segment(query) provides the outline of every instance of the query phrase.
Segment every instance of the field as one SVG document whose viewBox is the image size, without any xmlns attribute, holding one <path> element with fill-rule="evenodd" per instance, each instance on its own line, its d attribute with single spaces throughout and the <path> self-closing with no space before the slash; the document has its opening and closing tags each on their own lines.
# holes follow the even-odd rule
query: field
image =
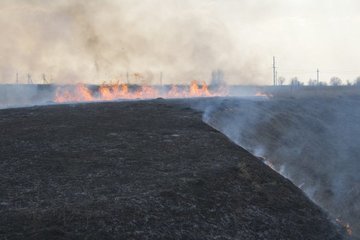
<svg viewBox="0 0 360 240">
<path fill-rule="evenodd" d="M 225 134 L 233 141 L 263 159 L 266 163 L 284 176 L 288 178 L 304 191 L 307 195 L 329 213 L 334 219 L 347 227 L 349 232 L 354 236 L 360 235 L 360 184 L 359 140 L 360 132 L 360 96 L 354 91 L 343 91 L 330 91 L 326 90 L 318 91 L 298 90 L 294 93 L 289 92 L 273 93 L 273 97 L 261 99 L 245 99 L 233 98 L 210 100 L 207 104 L 202 103 L 195 107 L 204 110 L 204 121 Z"/>
<path fill-rule="evenodd" d="M 202 113 L 191 109 L 192 101 L 165 100 L 161 100 L 108 103 L 72 104 L 0 110 L 0 148 L 1 152 L 0 199 L 0 238 L 10 239 L 191 239 L 342 239 L 339 231 L 345 232 L 340 226 L 336 227 L 322 210 L 307 198 L 302 191 L 248 152 L 230 141 L 222 134 L 202 122 Z"/>
</svg>

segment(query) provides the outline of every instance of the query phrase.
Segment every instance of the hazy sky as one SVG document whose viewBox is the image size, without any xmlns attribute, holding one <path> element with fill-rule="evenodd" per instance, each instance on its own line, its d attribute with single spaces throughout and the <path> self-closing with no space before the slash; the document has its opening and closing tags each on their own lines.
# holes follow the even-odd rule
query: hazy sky
<svg viewBox="0 0 360 240">
<path fill-rule="evenodd" d="M 338 76 L 346 80 L 352 80 L 360 74 L 360 48 L 359 44 L 360 36 L 360 1 L 352 0 L 280 0 L 268 1 L 251 0 L 247 1 L 222 1 L 218 3 L 221 13 L 234 31 L 241 44 L 241 48 L 248 48 L 249 53 L 254 52 L 262 59 L 267 61 L 267 67 L 270 67 L 272 54 L 277 57 L 279 69 L 277 74 L 290 78 L 297 75 L 303 81 L 316 77 L 316 68 L 320 69 L 321 80 L 326 81 L 332 76 Z"/>
<path fill-rule="evenodd" d="M 296 76 L 303 82 L 316 77 L 316 68 L 320 69 L 320 80 L 327 81 L 332 76 L 339 76 L 344 82 L 348 79 L 352 81 L 360 74 L 360 1 L 352 0 L 319 0 L 315 1 L 305 0 L 143 0 L 56 0 L 52 1 L 38 0 L 0 0 L 0 28 L 3 32 L 0 36 L 0 81 L 5 82 L 13 82 L 18 71 L 21 81 L 25 81 L 26 73 L 31 73 L 35 81 L 39 81 L 43 72 L 58 82 L 101 82 L 117 78 L 123 79 L 127 71 L 143 73 L 147 81 L 156 82 L 160 71 L 164 73 L 164 82 L 188 82 L 193 79 L 205 80 L 209 81 L 211 71 L 218 68 L 223 69 L 229 82 L 244 84 L 272 84 L 272 56 L 276 56 L 278 63 L 278 75 L 289 78 Z"/>
</svg>

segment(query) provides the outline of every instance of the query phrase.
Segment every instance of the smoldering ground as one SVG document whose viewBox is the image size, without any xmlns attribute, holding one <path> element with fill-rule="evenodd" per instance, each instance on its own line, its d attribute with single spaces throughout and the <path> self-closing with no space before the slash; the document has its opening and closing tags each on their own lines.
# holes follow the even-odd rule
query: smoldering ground
<svg viewBox="0 0 360 240">
<path fill-rule="evenodd" d="M 228 72 L 236 72 L 237 78 L 244 82 L 249 82 L 261 74 L 256 60 L 250 58 L 244 59 L 232 37 L 231 31 L 218 20 L 213 12 L 206 7 L 206 3 L 191 5 L 189 1 L 141 1 L 141 5 L 133 1 L 77 1 L 3 0 L 0 4 L 1 11 L 0 20 L 1 35 L 0 40 L 0 64 L 1 82 L 14 82 L 17 71 L 21 82 L 26 82 L 26 73 L 32 73 L 34 79 L 44 73 L 51 75 L 56 83 L 97 82 L 114 78 L 121 78 L 121 74 L 127 71 L 147 72 L 147 81 L 152 82 L 155 72 L 165 71 L 168 81 L 186 82 L 194 78 L 206 78 L 214 68 L 220 68 Z M 359 232 L 359 204 L 357 200 L 359 195 L 358 158 L 360 154 L 358 150 L 359 120 L 359 99 L 345 97 L 331 100 L 326 99 L 253 101 L 221 101 L 211 107 L 206 119 L 208 123 L 222 131 L 234 141 L 255 153 L 259 152 L 280 171 L 289 177 L 320 205 L 329 211 L 332 215 L 353 223 L 354 231 Z M 25 103 L 32 102 L 34 89 L 18 90 L 1 95 Z"/>
<path fill-rule="evenodd" d="M 235 142 L 255 154 L 264 158 L 276 170 L 293 181 L 298 186 L 313 200 L 328 212 L 333 219 L 337 219 L 344 224 L 349 223 L 355 236 L 360 236 L 360 205 L 358 200 L 360 196 L 360 179 L 359 175 L 360 167 L 359 160 L 360 152 L 359 148 L 360 124 L 358 120 L 360 116 L 360 98 L 356 96 L 326 97 L 316 96 L 318 97 L 294 98 L 276 98 L 264 100 L 234 99 L 219 99 L 200 104 L 195 107 L 204 111 L 204 121 L 222 132 Z"/>
</svg>

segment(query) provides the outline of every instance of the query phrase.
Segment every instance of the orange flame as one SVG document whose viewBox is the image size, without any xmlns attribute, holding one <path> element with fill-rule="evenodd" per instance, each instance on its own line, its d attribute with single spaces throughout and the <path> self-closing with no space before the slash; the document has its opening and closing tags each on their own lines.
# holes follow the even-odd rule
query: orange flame
<svg viewBox="0 0 360 240">
<path fill-rule="evenodd" d="M 190 96 L 192 97 L 196 97 L 211 96 L 210 92 L 209 92 L 207 84 L 206 84 L 203 80 L 202 85 L 201 89 L 196 81 L 192 81 L 190 85 Z"/>
<path fill-rule="evenodd" d="M 145 85 L 140 87 L 136 90 L 132 91 L 129 90 L 129 86 L 126 84 L 108 84 L 104 83 L 99 87 L 98 91 L 92 91 L 87 87 L 83 84 L 77 84 L 75 88 L 63 87 L 58 87 L 56 91 L 55 102 L 59 103 L 70 102 L 97 101 L 110 101 L 120 99 L 151 99 L 159 97 L 168 98 L 177 98 L 200 97 L 221 96 L 225 95 L 225 91 L 220 91 L 211 93 L 206 83 L 202 82 L 201 87 L 196 81 L 192 81 L 189 87 L 181 88 L 179 86 L 173 85 L 167 92 L 161 91 L 155 87 Z"/>
<path fill-rule="evenodd" d="M 64 102 L 77 102 L 92 101 L 93 97 L 91 91 L 83 84 L 77 84 L 74 89 L 66 88 L 67 87 L 57 89 L 55 97 L 55 102 L 61 103 Z"/>
</svg>

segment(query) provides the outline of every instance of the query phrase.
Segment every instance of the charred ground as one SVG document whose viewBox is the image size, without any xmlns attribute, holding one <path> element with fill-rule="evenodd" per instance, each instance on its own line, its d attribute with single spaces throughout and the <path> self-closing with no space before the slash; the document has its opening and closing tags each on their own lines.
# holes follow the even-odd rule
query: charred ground
<svg viewBox="0 0 360 240">
<path fill-rule="evenodd" d="M 249 153 L 228 140 L 225 136 L 202 122 L 200 113 L 190 109 L 187 104 L 175 101 L 155 100 L 149 101 L 63 105 L 0 110 L 0 170 L 0 238 L 11 239 L 243 239 L 342 239 L 337 230 L 320 208 L 307 199 L 302 192 L 289 181 L 275 172 Z"/>
</svg>

